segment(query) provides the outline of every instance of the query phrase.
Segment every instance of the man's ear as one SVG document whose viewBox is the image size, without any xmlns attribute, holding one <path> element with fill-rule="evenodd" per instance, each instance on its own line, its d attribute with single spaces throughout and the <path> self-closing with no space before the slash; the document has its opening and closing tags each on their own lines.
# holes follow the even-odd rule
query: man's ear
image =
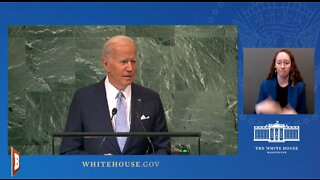
<svg viewBox="0 0 320 180">
<path fill-rule="evenodd" d="M 109 73 L 109 61 L 108 57 L 103 57 L 102 60 L 103 67 L 107 73 L 108 71 Z"/>
</svg>

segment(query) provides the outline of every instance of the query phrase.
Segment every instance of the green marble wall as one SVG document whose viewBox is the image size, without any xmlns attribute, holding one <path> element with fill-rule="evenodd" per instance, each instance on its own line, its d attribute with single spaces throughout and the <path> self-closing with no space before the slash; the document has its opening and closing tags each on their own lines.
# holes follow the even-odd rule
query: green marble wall
<svg viewBox="0 0 320 180">
<path fill-rule="evenodd" d="M 9 89 L 8 116 L 8 138 L 9 146 L 13 146 L 23 154 L 51 154 L 51 132 L 63 132 L 71 99 L 76 89 L 99 81 L 106 75 L 101 64 L 101 48 L 106 39 L 114 35 L 122 34 L 130 36 L 136 41 L 139 53 L 138 72 L 135 81 L 160 93 L 167 119 L 169 131 L 174 132 L 202 131 L 201 142 L 202 154 L 237 154 L 237 26 L 12 26 L 8 28 L 9 35 L 8 50 L 9 56 L 8 65 Z M 172 138 L 172 144 L 190 144 L 192 152 L 197 153 L 197 140 L 190 138 Z"/>
</svg>

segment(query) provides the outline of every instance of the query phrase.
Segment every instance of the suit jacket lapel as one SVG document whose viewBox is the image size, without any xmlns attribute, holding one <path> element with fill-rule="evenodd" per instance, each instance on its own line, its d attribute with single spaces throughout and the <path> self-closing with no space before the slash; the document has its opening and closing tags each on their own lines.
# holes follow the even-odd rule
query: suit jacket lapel
<svg viewBox="0 0 320 180">
<path fill-rule="evenodd" d="M 288 104 L 294 109 L 296 109 L 297 105 L 297 103 L 296 98 L 294 98 L 292 97 L 296 97 L 296 93 L 297 93 L 295 86 L 292 87 L 290 84 L 292 83 L 289 81 L 288 90 Z"/>
<path fill-rule="evenodd" d="M 140 128 L 141 125 L 139 121 L 142 114 L 143 104 L 142 99 L 138 88 L 133 82 L 131 89 L 132 93 L 131 91 L 131 119 L 130 132 L 138 132 Z M 131 137 L 129 136 L 126 143 L 124 148 L 124 152 L 128 149 L 129 149 L 133 146 L 132 141 L 134 137 Z"/>
<path fill-rule="evenodd" d="M 114 132 L 110 117 L 106 94 L 104 82 L 105 82 L 105 78 L 97 84 L 95 91 L 95 96 L 96 108 L 98 113 L 97 118 L 98 116 L 98 125 L 103 132 Z M 114 149 L 120 152 L 120 150 L 117 142 L 116 137 L 107 137 L 106 141 L 109 141 L 111 145 L 112 145 Z"/>
<path fill-rule="evenodd" d="M 270 96 L 271 96 L 273 100 L 276 100 L 277 96 L 276 98 L 277 90 L 277 84 L 278 82 L 276 77 L 275 80 L 274 78 L 271 85 L 272 85 L 270 92 Z"/>
</svg>

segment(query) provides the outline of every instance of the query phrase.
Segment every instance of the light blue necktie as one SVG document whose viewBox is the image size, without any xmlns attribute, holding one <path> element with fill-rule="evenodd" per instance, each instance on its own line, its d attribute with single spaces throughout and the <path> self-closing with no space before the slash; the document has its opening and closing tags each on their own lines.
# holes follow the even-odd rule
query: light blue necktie
<svg viewBox="0 0 320 180">
<path fill-rule="evenodd" d="M 125 98 L 122 92 L 120 91 L 119 91 L 116 97 L 117 98 L 117 102 L 116 109 L 117 107 L 116 124 L 115 122 L 116 129 L 115 127 L 116 132 L 128 132 L 128 127 L 126 111 L 126 103 Z M 127 137 L 117 137 L 117 140 L 121 151 L 123 151 L 123 149 L 127 139 Z"/>
</svg>

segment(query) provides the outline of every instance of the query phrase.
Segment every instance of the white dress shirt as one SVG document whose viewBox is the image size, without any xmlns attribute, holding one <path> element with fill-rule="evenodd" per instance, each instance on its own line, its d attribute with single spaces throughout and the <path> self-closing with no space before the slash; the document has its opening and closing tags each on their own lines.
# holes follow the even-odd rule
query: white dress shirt
<svg viewBox="0 0 320 180">
<path fill-rule="evenodd" d="M 109 81 L 108 76 L 107 76 L 105 80 L 105 84 L 106 96 L 109 109 L 110 119 L 112 115 L 112 109 L 115 108 L 116 108 L 117 101 L 116 97 L 119 91 L 119 90 L 114 87 Z M 131 122 L 130 114 L 131 104 L 131 85 L 130 85 L 125 88 L 125 90 L 121 92 L 124 94 L 126 101 L 126 111 L 128 126 L 128 128 L 130 128 Z M 115 131 L 115 119 L 117 115 L 117 114 L 113 117 L 112 122 L 113 128 Z M 128 130 L 129 132 L 129 129 Z"/>
</svg>

